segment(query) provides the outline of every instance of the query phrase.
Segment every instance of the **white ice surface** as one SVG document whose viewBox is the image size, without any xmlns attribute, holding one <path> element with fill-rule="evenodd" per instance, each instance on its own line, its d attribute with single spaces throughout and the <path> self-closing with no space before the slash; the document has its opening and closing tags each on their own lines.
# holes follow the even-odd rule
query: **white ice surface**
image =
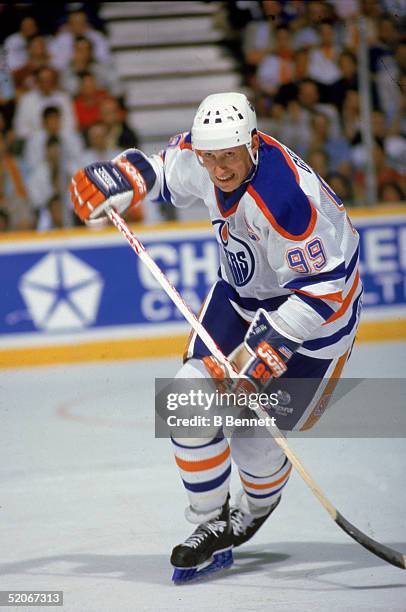
<svg viewBox="0 0 406 612">
<path fill-rule="evenodd" d="M 171 376 L 178 367 L 177 359 L 157 360 L 0 371 L 0 590 L 64 590 L 64 611 L 223 611 L 322 612 L 363 611 L 406 612 L 406 572 L 388 565 L 359 546 L 336 526 L 297 474 L 293 474 L 280 507 L 252 542 L 235 551 L 235 565 L 209 581 L 182 586 L 171 585 L 170 550 L 194 529 L 183 517 L 185 497 L 168 440 L 153 438 L 153 376 Z M 312 475 L 345 517 L 374 538 L 406 552 L 406 444 L 403 438 L 385 439 L 295 439 L 291 443 Z M 346 372 L 346 376 L 404 376 L 406 344 L 358 345 Z"/>
</svg>

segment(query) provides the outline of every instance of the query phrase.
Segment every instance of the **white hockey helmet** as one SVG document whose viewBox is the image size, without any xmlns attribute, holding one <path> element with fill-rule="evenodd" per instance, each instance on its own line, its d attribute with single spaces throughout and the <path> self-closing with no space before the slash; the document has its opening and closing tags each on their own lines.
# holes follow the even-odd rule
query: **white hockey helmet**
<svg viewBox="0 0 406 612">
<path fill-rule="evenodd" d="M 233 92 L 209 95 L 202 101 L 195 115 L 191 132 L 192 146 L 195 151 L 224 149 L 242 145 L 246 145 L 252 161 L 256 166 L 258 156 L 253 154 L 251 146 L 252 136 L 257 130 L 256 112 L 244 94 Z"/>
</svg>

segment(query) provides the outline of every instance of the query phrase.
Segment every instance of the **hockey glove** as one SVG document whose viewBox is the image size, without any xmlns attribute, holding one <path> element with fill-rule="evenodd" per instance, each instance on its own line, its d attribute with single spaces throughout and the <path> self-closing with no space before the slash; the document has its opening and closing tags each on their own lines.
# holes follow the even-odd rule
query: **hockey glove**
<svg viewBox="0 0 406 612">
<path fill-rule="evenodd" d="M 104 216 L 107 207 L 111 206 L 120 214 L 133 207 L 144 198 L 147 193 L 147 186 L 143 177 L 134 165 L 130 163 L 124 153 L 110 162 L 96 162 L 78 171 L 73 177 L 69 188 L 75 211 L 82 221 L 87 223 Z"/>
<path fill-rule="evenodd" d="M 249 353 L 250 357 L 241 370 L 240 374 L 247 377 L 254 382 L 258 391 L 266 389 L 273 378 L 278 378 L 286 372 L 287 368 L 286 364 L 291 357 L 301 345 L 302 341 L 281 331 L 270 318 L 268 313 L 264 309 L 259 309 L 247 332 L 244 342 L 245 347 Z"/>
<path fill-rule="evenodd" d="M 242 376 L 240 373 L 238 378 L 233 378 L 229 367 L 220 363 L 214 356 L 210 355 L 202 359 L 208 373 L 213 380 L 218 391 L 223 394 L 227 393 L 244 394 L 252 392 L 256 390 L 256 386 L 251 382 L 247 376 Z M 234 362 L 232 358 L 235 352 L 234 352 L 228 357 L 236 372 L 238 372 L 238 368 L 236 362 Z"/>
</svg>

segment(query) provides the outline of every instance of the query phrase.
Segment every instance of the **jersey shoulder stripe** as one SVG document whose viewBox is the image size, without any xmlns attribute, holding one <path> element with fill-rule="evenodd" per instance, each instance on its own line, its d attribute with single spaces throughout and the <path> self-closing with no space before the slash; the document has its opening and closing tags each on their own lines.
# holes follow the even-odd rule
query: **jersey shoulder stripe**
<svg viewBox="0 0 406 612">
<path fill-rule="evenodd" d="M 168 140 L 167 149 L 173 149 L 178 147 L 179 149 L 183 150 L 185 149 L 192 150 L 191 132 L 184 132 L 175 135 Z"/>
<path fill-rule="evenodd" d="M 181 150 L 186 149 L 192 150 L 191 133 L 192 132 L 188 132 L 184 134 L 179 144 L 179 146 Z"/>
<path fill-rule="evenodd" d="M 300 187 L 298 171 L 282 146 L 271 138 L 260 133 L 261 146 L 260 151 L 260 162 L 256 173 L 247 190 L 269 222 L 277 232 L 289 240 L 300 241 L 308 237 L 313 231 L 317 218 L 317 212 L 310 200 Z"/>
</svg>

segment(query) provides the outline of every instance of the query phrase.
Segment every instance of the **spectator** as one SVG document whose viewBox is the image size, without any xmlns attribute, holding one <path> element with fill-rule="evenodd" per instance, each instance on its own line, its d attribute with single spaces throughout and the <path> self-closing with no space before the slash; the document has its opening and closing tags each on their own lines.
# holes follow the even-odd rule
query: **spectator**
<svg viewBox="0 0 406 612">
<path fill-rule="evenodd" d="M 319 100 L 319 92 L 317 84 L 310 79 L 305 79 L 299 83 L 298 90 L 297 101 L 291 101 L 288 105 L 288 112 L 286 130 L 291 133 L 292 142 L 285 134 L 286 142 L 291 142 L 291 146 L 297 149 L 298 153 L 303 155 L 309 148 L 311 135 L 311 118 L 315 112 L 321 112 L 328 116 L 330 123 L 330 136 L 333 138 L 340 138 L 340 132 L 339 117 L 336 109 L 332 106 L 328 104 L 321 104 Z"/>
<path fill-rule="evenodd" d="M 309 64 L 309 76 L 317 82 L 326 85 L 330 85 L 339 79 L 341 75 L 338 66 L 338 62 L 339 50 L 335 40 L 335 33 L 332 23 L 325 21 L 320 24 L 318 28 L 320 39 L 320 44 L 315 48 L 310 51 Z"/>
<path fill-rule="evenodd" d="M 101 118 L 108 128 L 108 146 L 111 148 L 117 148 L 121 149 L 130 148 L 136 148 L 138 145 L 138 138 L 136 132 L 128 126 L 124 119 L 124 112 L 117 100 L 113 98 L 105 98 L 101 103 Z"/>
<path fill-rule="evenodd" d="M 361 14 L 364 17 L 366 29 L 366 35 L 368 46 L 372 45 L 376 41 L 378 34 L 378 24 L 382 14 L 382 5 L 375 0 L 356 0 L 358 5 L 352 17 L 344 23 L 343 35 L 341 40 L 344 47 L 356 53 L 359 43 L 359 25 L 357 17 Z M 342 0 L 335 0 L 335 5 L 340 4 L 340 8 L 344 4 Z"/>
<path fill-rule="evenodd" d="M 350 145 L 356 142 L 356 137 L 360 132 L 361 125 L 360 114 L 360 104 L 358 91 L 354 90 L 348 90 L 345 96 L 342 108 L 341 117 L 342 126 L 344 135 Z"/>
<path fill-rule="evenodd" d="M 396 91 L 397 107 L 396 113 L 393 119 L 390 123 L 389 133 L 395 136 L 400 135 L 406 138 L 406 71 L 399 77 L 398 87 Z"/>
<path fill-rule="evenodd" d="M 38 33 L 38 26 L 36 20 L 30 16 L 26 16 L 21 19 L 19 31 L 7 37 L 4 42 L 4 47 L 6 54 L 6 62 L 10 71 L 16 70 L 25 64 L 28 58 L 27 53 L 27 46 L 29 39 Z"/>
<path fill-rule="evenodd" d="M 15 128 L 17 136 L 21 139 L 25 140 L 34 134 L 35 131 L 41 129 L 42 113 L 47 106 L 56 106 L 61 110 L 63 130 L 73 132 L 75 129 L 75 121 L 71 101 L 68 95 L 57 87 L 58 75 L 54 69 L 47 67 L 42 67 L 37 72 L 35 76 L 36 88 L 22 95 L 18 101 L 15 119 Z"/>
<path fill-rule="evenodd" d="M 345 205 L 352 206 L 354 203 L 354 196 L 352 188 L 351 180 L 339 173 L 336 172 L 326 175 L 326 180 L 329 186 Z"/>
<path fill-rule="evenodd" d="M 298 94 L 298 89 L 300 82 L 309 78 L 308 70 L 309 64 L 309 51 L 305 48 L 295 50 L 293 61 L 293 79 L 289 82 L 280 86 L 274 101 L 285 106 L 292 100 L 296 99 Z"/>
<path fill-rule="evenodd" d="M 298 90 L 298 101 L 304 111 L 308 113 L 315 111 L 322 112 L 329 117 L 331 124 L 331 135 L 338 137 L 340 132 L 339 117 L 336 109 L 332 105 L 323 103 L 320 102 L 320 98 L 319 89 L 315 81 L 311 79 L 305 79 L 300 82 Z"/>
<path fill-rule="evenodd" d="M 106 98 L 108 94 L 106 90 L 99 88 L 95 76 L 89 72 L 83 72 L 80 76 L 80 84 L 78 93 L 74 99 L 74 106 L 78 124 L 81 130 L 85 130 L 94 123 L 100 121 L 101 117 L 101 106 L 102 100 Z"/>
<path fill-rule="evenodd" d="M 385 139 L 384 144 L 385 154 L 387 158 L 388 164 L 395 169 L 404 174 L 406 173 L 406 166 L 405 162 L 406 158 L 406 137 L 400 134 L 396 135 L 387 135 Z"/>
<path fill-rule="evenodd" d="M 323 149 L 315 149 L 309 153 L 307 157 L 308 162 L 311 167 L 316 173 L 322 177 L 327 176 L 328 173 L 329 163 L 328 155 L 326 153 Z"/>
<path fill-rule="evenodd" d="M 402 41 L 397 47 L 394 55 L 387 55 L 381 58 L 378 70 L 375 77 L 379 96 L 379 100 L 380 106 L 384 112 L 389 123 L 392 123 L 397 115 L 404 98 L 399 87 L 402 76 L 406 74 L 406 41 Z"/>
<path fill-rule="evenodd" d="M 312 2 L 300 3 L 304 10 L 302 14 L 295 20 L 291 24 L 291 29 L 293 33 L 293 45 L 294 49 L 305 48 L 310 49 L 318 45 L 320 41 L 317 26 L 320 21 L 328 18 L 328 12 L 326 12 L 325 2 L 313 1 Z"/>
<path fill-rule="evenodd" d="M 9 231 L 10 225 L 8 212 L 4 208 L 0 208 L 0 234 Z"/>
<path fill-rule="evenodd" d="M 8 150 L 5 135 L 0 132 L 0 210 L 4 211 L 7 217 L 7 227 L 13 230 L 24 230 L 33 228 L 33 217 L 29 205 L 26 186 L 23 178 L 25 173 L 19 160 Z M 3 215 L 3 225 L 5 220 Z"/>
<path fill-rule="evenodd" d="M 91 72 L 96 78 L 97 82 L 100 87 L 107 90 L 111 95 L 121 95 L 122 89 L 115 70 L 109 69 L 104 65 L 99 62 L 95 61 L 93 54 L 93 44 L 91 40 L 83 36 L 78 36 L 74 42 L 73 53 L 72 58 L 67 67 L 63 72 L 61 83 L 64 89 L 73 96 L 78 92 L 80 84 L 80 75 L 84 72 Z"/>
<path fill-rule="evenodd" d="M 81 158 L 81 162 L 76 165 L 84 166 L 88 165 L 96 161 L 109 161 L 119 154 L 122 150 L 122 148 L 113 148 L 109 147 L 108 138 L 108 127 L 102 122 L 97 122 L 90 126 L 87 131 L 87 143 L 88 145 L 82 154 Z"/>
<path fill-rule="evenodd" d="M 393 57 L 395 50 L 400 38 L 398 30 L 394 21 L 389 15 L 383 15 L 377 20 L 378 32 L 376 41 L 370 46 L 370 69 L 374 74 L 381 70 L 388 58 Z"/>
<path fill-rule="evenodd" d="M 265 56 L 258 66 L 257 85 L 261 91 L 271 97 L 275 95 L 280 86 L 291 82 L 294 77 L 294 66 L 292 61 L 294 53 L 291 47 L 289 29 L 285 26 L 281 25 L 276 28 L 275 35 L 275 44 L 272 52 Z"/>
<path fill-rule="evenodd" d="M 275 54 L 269 54 L 261 61 L 258 67 L 257 80 L 257 86 L 260 92 L 264 93 L 268 96 L 273 98 L 276 94 L 281 86 L 292 82 L 294 75 L 294 67 L 292 62 Z"/>
<path fill-rule="evenodd" d="M 340 54 L 338 62 L 339 68 L 342 76 L 329 87 L 328 100 L 337 107 L 341 113 L 346 95 L 349 90 L 358 90 L 358 74 L 356 57 L 349 49 L 344 49 L 344 51 Z M 378 96 L 376 87 L 374 81 L 371 79 L 371 90 L 372 104 L 374 108 L 378 108 Z"/>
<path fill-rule="evenodd" d="M 271 135 L 278 140 L 284 141 L 283 126 L 285 112 L 283 104 L 273 103 L 271 107 L 269 115 L 265 117 L 258 117 L 258 129 L 267 133 Z M 257 110 L 259 108 L 257 104 L 256 106 Z"/>
<path fill-rule="evenodd" d="M 289 28 L 285 25 L 280 25 L 275 28 L 275 41 L 273 47 L 273 53 L 277 56 L 281 58 L 289 61 L 293 61 L 294 52 L 291 41 L 291 36 Z"/>
<path fill-rule="evenodd" d="M 15 88 L 11 73 L 5 60 L 3 62 L 4 53 L 2 48 L 0 45 L 0 112 L 2 116 L 2 119 L 9 128 L 10 126 L 12 117 L 14 112 L 15 104 L 14 98 L 15 96 Z"/>
<path fill-rule="evenodd" d="M 93 43 L 94 54 L 95 60 L 104 65 L 108 69 L 111 63 L 111 59 L 108 44 L 104 35 L 100 32 L 96 30 L 89 24 L 86 13 L 80 9 L 74 9 L 69 14 L 65 25 L 55 38 L 51 47 L 51 53 L 53 57 L 55 66 L 62 70 L 67 67 L 73 56 L 74 42 L 75 38 L 79 36 L 88 38 Z"/>
<path fill-rule="evenodd" d="M 28 190 L 31 202 L 38 216 L 42 209 L 46 208 L 49 201 L 52 197 L 56 195 L 63 201 L 69 202 L 67 195 L 68 189 L 68 185 L 71 175 L 64 166 L 61 157 L 61 147 L 59 139 L 55 136 L 50 136 L 46 144 L 46 155 L 45 160 L 37 165 L 29 177 L 28 182 Z M 63 211 L 64 225 L 68 226 L 72 224 L 72 218 L 70 209 L 65 205 Z"/>
<path fill-rule="evenodd" d="M 375 140 L 373 148 L 373 160 L 375 169 L 376 183 L 378 190 L 386 183 L 396 183 L 399 187 L 402 193 L 406 193 L 406 177 L 389 165 L 385 157 L 385 154 L 383 146 L 379 141 Z M 357 195 L 357 200 L 362 203 L 366 180 L 365 167 L 365 160 L 363 164 L 359 163 L 358 169 L 354 173 L 354 185 Z"/>
<path fill-rule="evenodd" d="M 50 56 L 47 49 L 45 38 L 41 35 L 37 34 L 32 37 L 28 42 L 27 46 L 28 58 L 27 62 L 22 66 L 13 72 L 13 78 L 16 90 L 18 95 L 34 88 L 35 84 L 35 80 L 34 76 L 39 69 L 49 64 L 50 60 Z"/>
<path fill-rule="evenodd" d="M 280 2 L 266 0 L 262 2 L 262 7 L 265 19 L 260 21 L 253 21 L 247 24 L 243 37 L 243 53 L 246 64 L 252 66 L 257 66 L 264 59 L 265 55 L 275 47 L 275 33 L 278 25 L 283 25 L 282 12 L 282 7 Z"/>
<path fill-rule="evenodd" d="M 400 186 L 396 182 L 392 181 L 387 181 L 380 184 L 378 191 L 378 199 L 379 203 L 386 204 L 394 204 L 398 203 L 405 202 L 406 197 Z"/>
<path fill-rule="evenodd" d="M 288 104 L 282 121 L 281 130 L 281 140 L 291 147 L 301 155 L 304 155 L 308 149 L 311 136 L 310 127 L 310 122 L 307 114 L 296 100 L 291 100 Z"/>
<path fill-rule="evenodd" d="M 329 160 L 328 172 L 340 172 L 348 176 L 350 173 L 349 159 L 350 155 L 350 148 L 346 139 L 342 137 L 337 138 L 330 136 L 330 121 L 328 116 L 323 113 L 317 112 L 313 114 L 311 121 L 311 138 L 308 149 L 312 151 L 320 149 L 326 153 Z M 327 176 L 327 173 L 319 173 L 323 176 Z"/>
<path fill-rule="evenodd" d="M 58 138 L 61 148 L 61 153 L 64 163 L 68 172 L 72 174 L 76 171 L 83 148 L 83 144 L 79 136 L 76 132 L 70 132 L 62 129 L 61 110 L 55 106 L 45 107 L 42 113 L 42 128 L 38 130 L 27 140 L 24 153 L 25 160 L 29 171 L 32 171 L 38 163 L 42 163 L 45 159 L 46 155 L 46 144 L 50 137 L 54 137 Z"/>
<path fill-rule="evenodd" d="M 387 144 L 387 131 L 384 114 L 380 111 L 373 111 L 371 119 L 371 129 L 372 135 L 376 142 L 380 143 L 386 152 Z M 367 152 L 364 144 L 362 141 L 362 137 L 360 132 L 358 132 L 353 139 L 350 157 L 356 167 L 362 167 L 366 162 Z"/>
<path fill-rule="evenodd" d="M 41 208 L 38 212 L 37 227 L 35 228 L 39 231 L 48 231 L 50 230 L 64 227 L 64 204 L 59 195 L 60 194 L 53 194 L 47 202 L 45 207 Z"/>
</svg>

